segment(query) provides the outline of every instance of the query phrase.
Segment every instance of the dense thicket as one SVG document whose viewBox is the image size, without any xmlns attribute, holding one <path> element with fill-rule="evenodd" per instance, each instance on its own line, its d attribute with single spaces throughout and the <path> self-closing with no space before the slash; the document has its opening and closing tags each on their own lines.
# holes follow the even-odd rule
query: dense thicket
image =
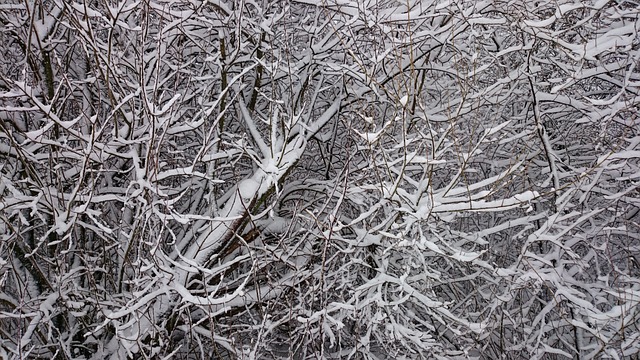
<svg viewBox="0 0 640 360">
<path fill-rule="evenodd" d="M 640 69 L 640 4 L 632 1 L 498 0 L 405 1 L 295 0 L 284 1 L 104 0 L 9 0 L 0 5 L 0 244 L 0 357 L 69 359 L 334 358 L 373 359 L 391 358 L 576 359 L 637 357 L 640 352 Z"/>
</svg>

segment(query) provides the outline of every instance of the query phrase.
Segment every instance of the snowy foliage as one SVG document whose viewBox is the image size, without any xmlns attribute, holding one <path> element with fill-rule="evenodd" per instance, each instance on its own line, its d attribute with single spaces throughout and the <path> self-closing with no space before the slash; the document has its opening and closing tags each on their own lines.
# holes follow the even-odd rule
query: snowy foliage
<svg viewBox="0 0 640 360">
<path fill-rule="evenodd" d="M 433 1 L 269 0 L 27 1 L 9 0 L 0 5 L 0 223 L 0 358 L 105 359 L 305 359 L 330 358 L 555 359 L 632 358 L 640 355 L 640 5 L 632 1 L 470 0 Z"/>
</svg>

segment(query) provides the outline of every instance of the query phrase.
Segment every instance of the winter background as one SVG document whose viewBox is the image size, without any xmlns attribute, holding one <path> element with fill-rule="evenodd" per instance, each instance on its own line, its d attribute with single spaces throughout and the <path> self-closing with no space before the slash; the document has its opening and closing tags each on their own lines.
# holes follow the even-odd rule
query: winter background
<svg viewBox="0 0 640 360">
<path fill-rule="evenodd" d="M 636 0 L 471 0 L 425 1 L 413 0 L 3 0 L 0 7 L 0 359 L 638 359 L 640 352 L 640 5 Z"/>
</svg>

